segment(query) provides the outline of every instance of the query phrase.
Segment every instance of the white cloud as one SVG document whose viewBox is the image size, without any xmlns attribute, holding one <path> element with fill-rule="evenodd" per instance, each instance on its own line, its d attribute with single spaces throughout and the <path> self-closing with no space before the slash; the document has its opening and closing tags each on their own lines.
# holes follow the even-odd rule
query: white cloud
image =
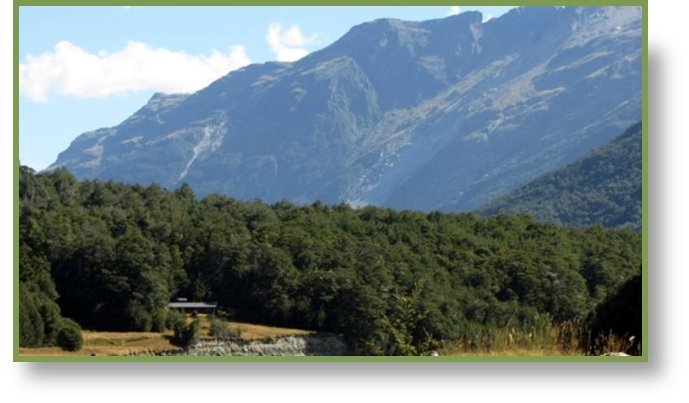
<svg viewBox="0 0 689 403">
<path fill-rule="evenodd" d="M 265 38 L 278 61 L 292 62 L 300 59 L 310 53 L 309 47 L 319 42 L 319 37 L 316 33 L 305 37 L 298 25 L 294 25 L 286 29 L 279 23 L 271 23 L 268 28 Z"/>
<path fill-rule="evenodd" d="M 36 101 L 46 101 L 51 93 L 79 97 L 102 97 L 145 90 L 168 92 L 192 92 L 200 89 L 232 70 L 248 65 L 250 61 L 243 46 L 233 46 L 227 54 L 215 50 L 208 55 L 192 55 L 187 53 L 160 48 L 154 48 L 142 42 L 130 41 L 120 50 L 111 53 L 102 50 L 96 53 L 91 53 L 67 41 L 61 41 L 55 45 L 53 50 L 36 56 L 28 55 L 24 63 L 20 64 L 20 95 Z"/>
<path fill-rule="evenodd" d="M 460 13 L 461 11 L 461 7 L 459 6 L 451 6 L 449 12 L 448 11 L 448 16 L 456 15 Z"/>
</svg>

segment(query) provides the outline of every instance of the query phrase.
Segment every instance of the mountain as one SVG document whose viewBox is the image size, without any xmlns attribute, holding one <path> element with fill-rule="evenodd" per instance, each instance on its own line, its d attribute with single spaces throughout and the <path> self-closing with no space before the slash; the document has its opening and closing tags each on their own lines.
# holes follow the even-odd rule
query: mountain
<svg viewBox="0 0 689 403">
<path fill-rule="evenodd" d="M 479 210 L 482 214 L 487 215 L 498 213 L 528 213 L 541 220 L 571 225 L 586 226 L 599 223 L 607 227 L 627 227 L 637 229 L 641 229 L 642 173 L 642 126 L 639 122 L 631 127 L 609 144 L 593 150 L 581 159 L 554 172 L 541 176 L 530 183 L 497 199 Z"/>
<path fill-rule="evenodd" d="M 405 209 L 471 210 L 544 173 L 575 160 L 587 151 L 605 143 L 641 117 L 641 7 L 522 7 L 484 23 L 480 13 L 468 12 L 438 20 L 416 22 L 382 19 L 355 26 L 335 43 L 296 62 L 255 64 L 232 72 L 192 95 L 155 94 L 147 104 L 120 125 L 87 133 L 76 138 L 51 167 L 65 167 L 81 178 L 96 178 L 146 184 L 153 181 L 172 189 L 186 182 L 201 196 L 216 192 L 244 199 L 260 198 L 270 202 L 287 199 L 301 204 L 318 200 L 328 203 L 347 202 L 354 206 L 370 204 Z"/>
</svg>

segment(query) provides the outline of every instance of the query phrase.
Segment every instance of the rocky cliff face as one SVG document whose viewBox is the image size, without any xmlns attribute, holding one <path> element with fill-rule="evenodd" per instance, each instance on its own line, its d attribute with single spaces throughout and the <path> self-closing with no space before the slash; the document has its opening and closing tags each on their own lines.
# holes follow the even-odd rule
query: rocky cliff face
<svg viewBox="0 0 689 403">
<path fill-rule="evenodd" d="M 192 95 L 154 95 L 148 104 L 119 126 L 80 135 L 52 166 L 64 166 L 82 178 L 99 178 L 146 184 L 154 181 L 172 189 L 187 181 L 199 195 L 217 192 L 245 199 L 340 202 L 418 209 L 469 210 L 548 171 L 571 162 L 589 150 L 605 143 L 641 117 L 641 12 L 639 7 L 524 7 L 482 24 L 480 13 L 465 13 L 443 19 L 418 22 L 378 20 L 357 26 L 335 43 L 294 63 L 266 63 L 237 70 Z"/>
</svg>

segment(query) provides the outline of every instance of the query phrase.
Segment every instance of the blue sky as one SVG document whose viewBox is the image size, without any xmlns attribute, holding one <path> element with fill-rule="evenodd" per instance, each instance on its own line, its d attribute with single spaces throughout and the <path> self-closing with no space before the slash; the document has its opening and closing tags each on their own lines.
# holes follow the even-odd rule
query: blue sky
<svg viewBox="0 0 689 403">
<path fill-rule="evenodd" d="M 293 61 L 338 39 L 356 24 L 385 17 L 415 20 L 442 18 L 454 13 L 475 10 L 481 11 L 486 19 L 499 16 L 512 7 L 454 7 L 444 6 L 422 7 L 403 6 L 397 7 L 114 7 L 20 7 L 19 29 L 20 83 L 19 114 L 19 143 L 21 163 L 38 170 L 46 168 L 81 133 L 103 127 L 115 126 L 145 104 L 154 92 L 192 92 L 204 87 L 214 80 L 243 65 L 271 60 Z"/>
</svg>

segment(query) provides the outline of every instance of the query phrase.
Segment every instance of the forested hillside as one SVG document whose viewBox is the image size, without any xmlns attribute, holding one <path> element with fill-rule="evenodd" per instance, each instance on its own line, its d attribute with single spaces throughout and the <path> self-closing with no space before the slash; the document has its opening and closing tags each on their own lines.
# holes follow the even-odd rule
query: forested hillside
<svg viewBox="0 0 689 403">
<path fill-rule="evenodd" d="M 508 213 L 506 214 L 527 213 L 541 220 L 569 225 L 586 226 L 598 223 L 606 227 L 623 227 L 641 230 L 642 180 L 642 127 L 640 122 L 631 127 L 610 143 L 591 152 L 579 160 L 557 171 L 547 174 L 520 188 L 498 199 L 479 210 L 483 214 Z"/>
<path fill-rule="evenodd" d="M 194 300 L 218 301 L 221 308 L 240 320 L 341 333 L 355 354 L 420 354 L 445 341 L 463 340 L 496 328 L 518 328 L 585 317 L 622 283 L 641 272 L 641 236 L 634 231 L 612 230 L 597 226 L 586 229 L 565 228 L 538 222 L 526 215 L 483 218 L 470 214 L 421 213 L 368 207 L 356 210 L 346 205 L 329 206 L 319 203 L 302 206 L 287 203 L 240 202 L 224 196 L 211 195 L 199 201 L 187 185 L 170 192 L 154 184 L 147 187 L 95 181 L 78 181 L 64 169 L 38 174 L 22 166 L 19 186 L 20 208 L 19 241 L 20 325 L 34 324 L 40 315 L 43 328 L 28 328 L 20 335 L 20 345 L 51 344 L 51 338 L 29 339 L 38 332 L 47 333 L 59 315 L 74 319 L 84 328 L 98 330 L 163 330 L 167 324 L 166 304 L 178 295 Z"/>
</svg>

